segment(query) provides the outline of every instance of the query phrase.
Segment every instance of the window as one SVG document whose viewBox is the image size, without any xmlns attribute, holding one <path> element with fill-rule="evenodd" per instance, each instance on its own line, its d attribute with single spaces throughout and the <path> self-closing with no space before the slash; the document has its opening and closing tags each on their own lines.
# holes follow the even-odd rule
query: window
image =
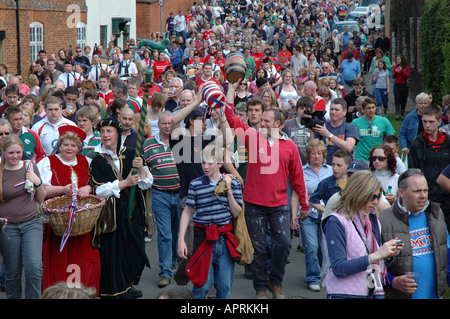
<svg viewBox="0 0 450 319">
<path fill-rule="evenodd" d="M 30 23 L 30 61 L 36 61 L 39 57 L 39 51 L 43 49 L 43 24 L 37 21 L 33 21 L 35 22 Z"/>
<path fill-rule="evenodd" d="M 83 50 L 86 45 L 86 23 L 82 22 L 78 22 L 77 25 L 77 46 L 81 48 Z"/>
<path fill-rule="evenodd" d="M 104 47 L 102 48 L 106 48 L 107 46 L 107 30 L 108 26 L 106 25 L 101 25 L 100 28 L 100 45 Z"/>
</svg>

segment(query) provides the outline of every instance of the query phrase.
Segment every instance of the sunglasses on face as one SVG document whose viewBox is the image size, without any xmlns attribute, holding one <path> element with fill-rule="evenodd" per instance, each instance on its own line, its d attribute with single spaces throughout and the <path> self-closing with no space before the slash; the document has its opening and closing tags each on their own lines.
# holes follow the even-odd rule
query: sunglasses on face
<svg viewBox="0 0 450 319">
<path fill-rule="evenodd" d="M 387 159 L 387 157 L 385 156 L 372 156 L 372 161 L 377 161 L 377 159 L 380 163 L 381 162 Z"/>
<path fill-rule="evenodd" d="M 372 196 L 371 201 L 374 201 L 376 198 L 376 200 L 380 200 L 381 196 L 381 193 L 379 193 L 377 194 L 375 196 L 375 194 Z"/>
</svg>

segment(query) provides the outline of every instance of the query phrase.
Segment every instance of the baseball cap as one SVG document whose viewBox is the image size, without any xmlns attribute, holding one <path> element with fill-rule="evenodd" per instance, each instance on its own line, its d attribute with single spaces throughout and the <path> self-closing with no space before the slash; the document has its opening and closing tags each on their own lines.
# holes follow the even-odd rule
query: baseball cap
<svg viewBox="0 0 450 319">
<path fill-rule="evenodd" d="M 364 161 L 359 159 L 354 159 L 356 160 L 352 160 L 348 166 L 347 169 L 346 173 L 352 173 L 356 172 L 360 170 L 368 170 L 369 168 L 368 164 Z"/>
<path fill-rule="evenodd" d="M 191 118 L 194 118 L 202 116 L 203 117 L 205 113 L 205 108 L 201 106 L 197 106 L 189 115 L 188 114 L 184 120 L 185 123 L 188 123 Z"/>
</svg>

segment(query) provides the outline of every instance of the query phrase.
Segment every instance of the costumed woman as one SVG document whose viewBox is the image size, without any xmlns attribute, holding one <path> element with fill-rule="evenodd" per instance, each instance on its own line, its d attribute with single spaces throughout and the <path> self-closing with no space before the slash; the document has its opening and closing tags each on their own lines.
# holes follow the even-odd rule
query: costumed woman
<svg viewBox="0 0 450 319">
<path fill-rule="evenodd" d="M 74 271 L 69 271 L 68 265 L 76 265 L 80 268 L 79 279 L 84 286 L 95 288 L 98 296 L 101 269 L 99 251 L 91 245 L 92 232 L 82 235 L 69 237 L 60 251 L 62 237 L 55 235 L 51 228 L 50 224 L 44 224 L 43 249 L 43 276 L 42 291 L 51 286 L 61 281 L 66 282 L 77 275 Z M 89 184 L 89 165 L 90 159 L 79 153 L 86 135 L 84 131 L 77 127 L 68 125 L 59 127 L 58 152 L 43 159 L 37 164 L 47 194 L 46 199 L 64 195 L 72 196 L 72 182 L 76 183 L 78 198 L 87 198 L 92 192 L 92 188 Z"/>
<path fill-rule="evenodd" d="M 143 190 L 147 190 L 152 186 L 153 178 L 147 167 L 143 165 L 142 157 L 135 157 L 135 149 L 126 147 L 120 148 L 121 143 L 122 127 L 120 123 L 114 119 L 104 119 L 96 125 L 100 133 L 102 142 L 94 149 L 95 153 L 90 168 L 90 183 L 94 189 L 96 195 L 106 198 L 107 202 L 96 231 L 95 243 L 99 246 L 102 268 L 100 286 L 100 298 L 116 298 L 125 299 L 132 298 L 133 286 L 138 284 L 140 276 L 145 266 L 151 268 L 146 254 L 144 237 L 145 231 L 145 204 Z M 136 185 L 133 207 L 130 216 L 129 209 L 129 201 L 130 189 Z M 110 224 L 105 222 L 113 220 L 113 226 L 107 230 Z M 132 167 L 137 169 L 138 174 L 132 174 Z"/>
</svg>

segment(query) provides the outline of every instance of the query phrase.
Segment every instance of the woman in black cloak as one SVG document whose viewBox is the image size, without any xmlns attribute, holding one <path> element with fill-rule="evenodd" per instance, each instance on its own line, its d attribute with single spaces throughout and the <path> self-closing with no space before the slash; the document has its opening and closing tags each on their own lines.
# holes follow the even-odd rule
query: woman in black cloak
<svg viewBox="0 0 450 319">
<path fill-rule="evenodd" d="M 145 229 L 145 203 L 143 191 L 149 189 L 153 182 L 153 177 L 141 157 L 136 157 L 134 148 L 121 147 L 122 126 L 116 119 L 104 119 L 96 125 L 100 133 L 102 142 L 95 148 L 90 168 L 89 181 L 96 195 L 107 198 L 107 203 L 94 230 L 93 246 L 99 247 L 101 263 L 100 298 L 109 298 L 127 299 L 132 298 L 132 288 L 136 285 L 145 266 L 151 268 L 145 251 L 144 233 Z M 135 185 L 135 192 L 133 210 L 129 214 L 129 201 L 130 189 Z M 132 174 L 132 167 L 137 168 L 137 174 Z"/>
</svg>

